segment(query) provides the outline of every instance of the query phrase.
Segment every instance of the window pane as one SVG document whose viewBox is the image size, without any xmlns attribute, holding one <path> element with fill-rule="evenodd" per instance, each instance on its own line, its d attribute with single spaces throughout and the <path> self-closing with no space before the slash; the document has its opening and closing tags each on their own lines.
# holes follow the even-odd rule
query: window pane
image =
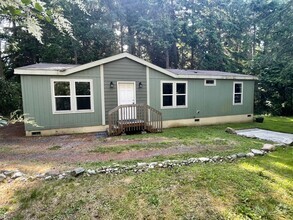
<svg viewBox="0 0 293 220">
<path fill-rule="evenodd" d="M 76 95 L 90 95 L 90 82 L 75 82 L 76 91 Z"/>
<path fill-rule="evenodd" d="M 186 104 L 185 97 L 187 96 L 183 95 L 177 95 L 176 99 L 177 105 L 178 106 L 185 106 Z"/>
<path fill-rule="evenodd" d="M 163 94 L 173 94 L 173 84 L 171 83 L 163 83 Z"/>
<path fill-rule="evenodd" d="M 243 84 L 238 83 L 236 84 L 235 85 L 235 93 L 241 93 L 242 91 L 242 87 L 241 89 L 242 85 Z"/>
<path fill-rule="evenodd" d="M 215 81 L 213 80 L 206 80 L 206 84 L 210 85 L 214 85 L 215 83 Z"/>
<path fill-rule="evenodd" d="M 234 103 L 241 103 L 241 94 L 235 94 L 234 97 Z"/>
<path fill-rule="evenodd" d="M 56 111 L 69 110 L 71 110 L 70 97 L 58 97 L 54 98 L 56 99 Z"/>
<path fill-rule="evenodd" d="M 90 97 L 77 97 L 77 110 L 90 110 L 91 108 L 91 106 Z"/>
<path fill-rule="evenodd" d="M 163 106 L 173 106 L 173 103 L 172 96 L 163 96 Z"/>
<path fill-rule="evenodd" d="M 176 86 L 176 90 L 177 94 L 185 94 L 186 92 L 186 83 L 177 83 Z"/>
<path fill-rule="evenodd" d="M 70 84 L 69 82 L 65 82 L 59 81 L 61 82 L 54 82 L 54 86 L 55 96 L 59 96 L 70 95 Z"/>
</svg>

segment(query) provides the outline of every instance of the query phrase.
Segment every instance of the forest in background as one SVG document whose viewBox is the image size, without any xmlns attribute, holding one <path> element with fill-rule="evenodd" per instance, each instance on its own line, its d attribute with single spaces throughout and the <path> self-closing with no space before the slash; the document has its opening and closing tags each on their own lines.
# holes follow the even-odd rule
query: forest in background
<svg viewBox="0 0 293 220">
<path fill-rule="evenodd" d="M 17 6 L 0 6 L 0 20 L 9 22 L 9 27 L 4 27 L 0 33 L 0 40 L 8 45 L 1 51 L 0 72 L 0 114 L 7 115 L 21 106 L 21 99 L 19 77 L 12 74 L 14 68 L 39 62 L 66 63 L 74 63 L 83 64 L 123 52 L 127 52 L 139 57 L 164 68 L 216 70 L 255 75 L 259 77 L 256 88 L 255 112 L 259 114 L 293 115 L 293 0 L 144 0 L 83 0 L 84 8 L 68 0 L 42 1 L 49 10 L 53 3 L 58 1 L 58 9 L 71 24 L 72 32 L 63 32 L 47 18 L 42 17 L 38 12 L 43 12 L 42 5 L 34 5 L 35 16 L 39 21 L 42 32 L 41 41 L 22 27 L 22 10 L 18 10 Z M 25 6 L 31 4 L 31 0 L 20 0 Z"/>
</svg>

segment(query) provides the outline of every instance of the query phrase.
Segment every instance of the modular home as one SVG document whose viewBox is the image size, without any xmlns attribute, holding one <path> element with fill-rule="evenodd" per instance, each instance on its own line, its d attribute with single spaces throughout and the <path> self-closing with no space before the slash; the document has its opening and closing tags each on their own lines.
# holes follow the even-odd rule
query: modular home
<svg viewBox="0 0 293 220">
<path fill-rule="evenodd" d="M 35 123 L 25 123 L 26 135 L 46 135 L 104 131 L 108 130 L 110 134 L 119 134 L 132 129 L 154 132 L 159 132 L 168 127 L 191 126 L 233 122 L 247 122 L 252 121 L 253 116 L 255 76 L 216 71 L 171 69 L 164 69 L 128 53 L 123 53 L 83 65 L 78 65 L 39 63 L 15 69 L 15 74 L 20 74 L 23 100 L 23 110 L 27 121 L 31 121 Z"/>
</svg>

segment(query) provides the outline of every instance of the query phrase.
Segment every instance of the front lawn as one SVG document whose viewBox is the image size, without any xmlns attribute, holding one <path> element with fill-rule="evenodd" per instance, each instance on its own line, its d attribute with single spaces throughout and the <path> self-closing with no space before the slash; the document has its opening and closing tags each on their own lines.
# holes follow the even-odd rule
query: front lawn
<svg viewBox="0 0 293 220">
<path fill-rule="evenodd" d="M 0 185 L 0 192 L 9 192 L 6 197 L 0 193 L 0 198 L 6 199 L 2 206 L 0 201 L 0 218 L 17 219 L 291 219 L 293 214 L 293 147 L 278 147 L 278 150 L 263 157 L 259 157 L 240 159 L 231 163 L 225 162 L 221 163 L 195 164 L 187 166 L 164 169 L 157 168 L 144 173 L 137 174 L 132 172 L 116 175 L 112 174 L 87 176 L 62 180 L 44 181 L 37 181 L 22 183 L 20 179 L 11 183 L 5 182 Z M 257 127 L 284 132 L 293 133 L 292 118 L 266 117 L 264 123 L 227 124 L 212 126 L 178 128 L 166 129 L 163 133 L 125 136 L 111 139 L 114 145 L 101 145 L 88 152 L 92 154 L 104 154 L 141 153 L 148 149 L 155 150 L 190 147 L 197 150 L 195 152 L 152 157 L 141 161 L 150 161 L 170 159 L 178 159 L 203 156 L 226 155 L 242 152 L 247 152 L 252 148 L 260 149 L 264 141 L 242 137 L 225 133 L 224 129 L 228 126 L 238 129 Z M 138 160 L 120 161 L 115 160 L 106 162 L 79 163 L 75 165 L 90 168 L 94 168 L 111 163 L 134 163 Z M 54 153 L 61 149 L 58 144 L 47 150 Z M 157 138 L 158 142 L 150 142 L 151 138 Z"/>
<path fill-rule="evenodd" d="M 102 175 L 59 181 L 43 182 L 29 190 L 19 191 L 15 197 L 20 206 L 14 213 L 15 219 L 126 219 L 237 219 L 290 219 L 293 215 L 293 148 L 285 148 L 264 157 L 253 158 L 231 163 L 195 165 L 188 167 L 182 167 L 171 169 L 160 169 L 141 174 Z"/>
<path fill-rule="evenodd" d="M 253 148 L 257 149 L 261 148 L 266 141 L 255 139 L 251 139 L 244 137 L 229 134 L 225 132 L 225 127 L 231 127 L 235 129 L 258 128 L 271 130 L 280 132 L 293 133 L 293 117 L 265 117 L 264 123 L 239 123 L 194 127 L 185 127 L 164 129 L 164 133 L 151 134 L 125 135 L 127 136 L 114 137 L 114 144 L 108 143 L 107 145 L 99 144 L 95 149 L 88 151 L 92 153 L 100 153 L 104 154 L 109 153 L 121 154 L 122 153 L 161 149 L 166 149 L 173 150 L 174 148 L 178 149 L 178 154 L 161 155 L 143 159 L 149 161 L 153 161 L 171 159 L 184 159 L 192 157 L 207 156 L 213 156 L 217 155 L 224 156 L 236 153 L 249 151 Z M 85 164 L 84 166 L 89 167 L 95 165 L 108 165 L 108 162 L 97 162 L 95 163 Z M 136 162 L 142 160 L 127 160 L 119 163 L 127 163 Z M 154 139 L 156 138 L 163 138 L 163 140 L 152 143 L 150 139 Z M 184 154 L 184 151 L 188 148 L 189 148 L 189 152 Z M 136 143 L 131 142 L 136 140 L 138 142 Z M 127 143 L 127 139 L 128 140 L 132 143 Z"/>
</svg>

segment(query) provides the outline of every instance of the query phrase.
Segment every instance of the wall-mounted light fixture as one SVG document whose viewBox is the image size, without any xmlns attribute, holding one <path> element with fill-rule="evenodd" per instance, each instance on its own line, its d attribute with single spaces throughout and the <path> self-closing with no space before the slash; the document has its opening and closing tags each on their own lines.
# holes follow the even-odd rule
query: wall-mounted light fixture
<svg viewBox="0 0 293 220">
<path fill-rule="evenodd" d="M 114 88 L 114 84 L 111 80 L 110 84 L 110 88 Z"/>
<path fill-rule="evenodd" d="M 144 87 L 143 86 L 142 82 L 139 82 L 138 87 L 140 88 Z"/>
</svg>

